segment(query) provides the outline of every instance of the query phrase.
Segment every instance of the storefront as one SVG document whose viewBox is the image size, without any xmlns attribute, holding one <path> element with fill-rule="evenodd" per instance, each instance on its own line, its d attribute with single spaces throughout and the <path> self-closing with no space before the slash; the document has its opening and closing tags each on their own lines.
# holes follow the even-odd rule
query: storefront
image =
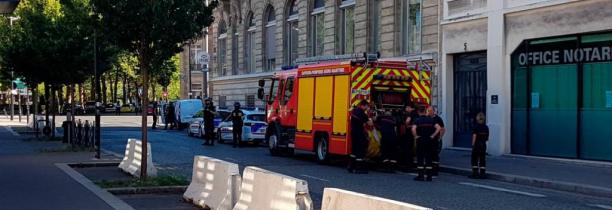
<svg viewBox="0 0 612 210">
<path fill-rule="evenodd" d="M 521 43 L 511 55 L 511 99 L 512 103 L 511 112 L 511 152 L 515 154 L 612 161 L 612 130 L 610 126 L 612 119 L 612 32 L 593 33 L 526 40 Z"/>
</svg>

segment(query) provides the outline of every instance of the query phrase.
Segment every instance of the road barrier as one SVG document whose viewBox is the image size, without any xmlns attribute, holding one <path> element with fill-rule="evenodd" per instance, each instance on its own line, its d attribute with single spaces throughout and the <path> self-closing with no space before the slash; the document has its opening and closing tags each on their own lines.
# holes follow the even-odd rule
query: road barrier
<svg viewBox="0 0 612 210">
<path fill-rule="evenodd" d="M 323 193 L 322 206 L 321 210 L 371 210 L 375 209 L 394 210 L 430 210 L 430 208 L 423 207 L 411 204 L 364 194 L 333 188 L 325 188 Z"/>
<path fill-rule="evenodd" d="M 312 210 L 313 206 L 308 189 L 308 185 L 306 181 L 276 173 L 255 167 L 249 166 L 244 169 L 240 191 L 239 201 L 232 210 Z"/>
<path fill-rule="evenodd" d="M 203 208 L 209 208 L 213 210 L 231 210 L 237 201 L 241 179 L 238 166 L 237 164 L 224 161 L 204 156 L 195 156 L 193 166 L 192 179 L 190 184 L 183 196 L 184 199 L 197 205 Z"/>
<path fill-rule="evenodd" d="M 141 166 L 142 154 L 142 141 L 135 139 L 128 139 L 126 147 L 125 155 L 119 166 L 122 170 L 136 177 L 140 177 Z M 147 175 L 152 177 L 157 175 L 157 171 L 152 161 L 152 154 L 151 145 L 149 142 L 147 145 L 148 150 L 147 157 Z"/>
</svg>

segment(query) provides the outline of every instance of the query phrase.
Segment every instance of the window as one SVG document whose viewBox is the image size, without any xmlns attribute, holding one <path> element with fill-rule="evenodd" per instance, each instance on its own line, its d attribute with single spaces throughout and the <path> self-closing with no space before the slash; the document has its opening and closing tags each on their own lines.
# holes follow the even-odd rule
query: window
<svg viewBox="0 0 612 210">
<path fill-rule="evenodd" d="M 323 54 L 324 48 L 324 34 L 325 30 L 324 25 L 324 20 L 325 4 L 324 0 L 315 0 L 311 14 L 311 31 L 310 31 L 312 51 L 312 56 L 318 56 Z"/>
<path fill-rule="evenodd" d="M 252 12 L 250 12 L 247 21 L 245 33 L 245 53 L 244 58 L 245 60 L 244 65 L 245 73 L 249 73 L 254 71 L 255 69 L 255 57 L 253 51 L 255 49 L 254 45 L 254 41 L 255 33 L 256 29 L 254 20 L 254 16 Z"/>
<path fill-rule="evenodd" d="M 232 75 L 236 75 L 239 73 L 238 60 L 238 37 L 239 33 L 237 32 L 236 25 L 237 25 L 236 22 L 233 22 L 232 27 L 232 50 L 231 48 L 232 54 Z"/>
<path fill-rule="evenodd" d="M 380 20 L 380 12 L 381 8 L 380 1 L 382 0 L 369 0 L 368 10 L 369 26 L 369 34 L 368 51 L 371 53 L 375 53 L 380 51 L 380 35 L 381 37 L 380 28 L 381 27 Z"/>
<path fill-rule="evenodd" d="M 218 74 L 222 76 L 226 76 L 227 72 L 225 66 L 226 53 L 227 47 L 226 45 L 227 33 L 226 29 L 225 24 L 222 20 L 219 24 L 218 29 L 218 34 L 219 32 L 218 39 L 218 68 Z"/>
<path fill-rule="evenodd" d="M 283 81 L 281 80 L 272 80 L 272 83 L 270 87 L 271 93 L 269 100 L 268 99 L 269 104 L 272 104 L 275 99 L 277 99 L 279 87 L 282 87 L 283 83 Z"/>
<path fill-rule="evenodd" d="M 191 86 L 192 91 L 201 91 L 202 89 L 202 84 L 200 83 L 192 83 Z"/>
<path fill-rule="evenodd" d="M 400 30 L 401 49 L 400 51 L 402 55 L 406 55 L 410 54 L 419 53 L 421 49 L 422 12 L 422 0 L 401 0 L 400 25 L 401 23 Z"/>
<path fill-rule="evenodd" d="M 266 12 L 264 31 L 265 31 L 263 39 L 264 59 L 265 63 L 264 64 L 264 69 L 267 71 L 273 71 L 276 67 L 275 62 L 276 64 L 276 44 L 275 46 L 276 40 L 276 16 L 273 7 L 269 6 Z"/>
<path fill-rule="evenodd" d="M 350 54 L 354 53 L 354 10 L 355 0 L 341 0 L 339 8 L 340 8 L 340 15 L 339 28 L 338 26 L 339 31 L 337 39 L 339 43 L 340 54 Z"/>
<path fill-rule="evenodd" d="M 287 79 L 284 91 L 284 97 L 283 95 L 282 105 L 286 105 L 288 101 L 289 101 L 291 97 L 293 92 L 294 78 L 292 77 Z"/>
<path fill-rule="evenodd" d="M 255 95 L 247 95 L 245 96 L 246 106 L 249 107 L 255 107 Z"/>
<path fill-rule="evenodd" d="M 296 0 L 290 2 L 287 13 L 286 25 L 284 38 L 285 42 L 285 48 L 286 52 L 285 59 L 285 65 L 293 65 L 298 53 L 298 37 L 299 33 L 298 22 L 298 10 Z"/>
<path fill-rule="evenodd" d="M 219 105 L 217 106 L 222 107 L 226 107 L 226 96 L 219 96 Z"/>
</svg>

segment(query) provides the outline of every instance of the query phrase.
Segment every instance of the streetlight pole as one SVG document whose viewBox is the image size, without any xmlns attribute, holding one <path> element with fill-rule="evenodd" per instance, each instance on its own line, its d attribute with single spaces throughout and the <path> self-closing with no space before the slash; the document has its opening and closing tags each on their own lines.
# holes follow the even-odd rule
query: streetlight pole
<svg viewBox="0 0 612 210">
<path fill-rule="evenodd" d="M 11 71 L 11 91 L 10 96 L 11 94 L 10 103 L 10 120 L 13 121 L 14 117 L 14 97 L 13 93 L 14 89 L 14 73 L 15 72 Z"/>
</svg>

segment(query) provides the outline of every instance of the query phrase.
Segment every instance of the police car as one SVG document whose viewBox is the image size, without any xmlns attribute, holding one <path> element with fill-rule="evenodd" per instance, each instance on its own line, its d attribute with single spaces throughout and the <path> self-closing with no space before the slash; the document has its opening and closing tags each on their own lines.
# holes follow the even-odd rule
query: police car
<svg viewBox="0 0 612 210">
<path fill-rule="evenodd" d="M 205 133 L 203 119 L 203 110 L 199 110 L 194 116 L 192 121 L 189 126 L 188 133 L 189 136 L 194 136 L 198 137 L 203 138 Z M 214 119 L 215 133 L 216 129 L 221 122 L 228 116 L 230 112 L 224 109 L 218 109 L 220 110 L 216 110 L 217 114 Z"/>
<path fill-rule="evenodd" d="M 256 144 L 260 143 L 265 139 L 265 135 L 267 126 L 265 112 L 258 110 L 243 110 L 244 116 L 244 122 L 242 138 L 242 142 L 252 142 Z M 228 142 L 232 142 L 233 138 L 232 131 L 233 130 L 231 118 L 228 116 L 219 124 L 218 129 L 218 143 Z"/>
</svg>

